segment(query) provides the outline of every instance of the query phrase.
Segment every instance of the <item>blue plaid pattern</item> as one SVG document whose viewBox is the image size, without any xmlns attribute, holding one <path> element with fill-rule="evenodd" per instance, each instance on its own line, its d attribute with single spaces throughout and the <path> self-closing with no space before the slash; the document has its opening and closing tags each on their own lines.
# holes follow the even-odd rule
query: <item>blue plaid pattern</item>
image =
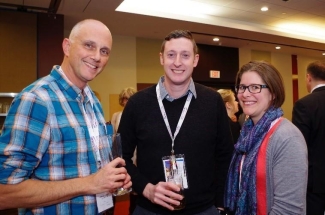
<svg viewBox="0 0 325 215">
<path fill-rule="evenodd" d="M 16 184 L 30 178 L 38 180 L 49 181 L 58 181 L 87 176 L 94 173 L 98 170 L 95 154 L 92 148 L 86 122 L 82 110 L 82 99 L 81 90 L 71 84 L 59 71 L 59 66 L 55 66 L 49 75 L 35 82 L 23 90 L 13 101 L 5 121 L 0 139 L 0 183 L 5 184 Z M 20 209 L 19 214 L 97 214 L 96 200 L 94 195 L 76 197 L 68 201 L 56 205 L 34 209 Z M 94 104 L 93 108 L 99 125 L 100 146 L 99 144 L 101 159 L 104 164 L 109 162 L 110 147 L 108 141 L 106 128 L 102 108 L 97 98 L 92 93 L 94 100 Z M 83 101 L 84 103 L 91 102 L 87 96 Z"/>
</svg>

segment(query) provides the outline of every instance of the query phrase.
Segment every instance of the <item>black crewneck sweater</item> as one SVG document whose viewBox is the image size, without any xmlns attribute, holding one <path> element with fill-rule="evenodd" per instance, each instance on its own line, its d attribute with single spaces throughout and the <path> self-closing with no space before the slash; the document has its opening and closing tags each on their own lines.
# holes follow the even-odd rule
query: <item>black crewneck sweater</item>
<svg viewBox="0 0 325 215">
<path fill-rule="evenodd" d="M 189 188 L 185 190 L 186 207 L 182 210 L 172 212 L 167 209 L 152 203 L 147 199 L 141 195 L 147 183 L 156 184 L 161 181 L 165 181 L 162 161 L 162 157 L 170 155 L 172 141 L 165 124 L 157 100 L 155 86 L 140 91 L 131 97 L 124 110 L 119 127 L 119 131 L 122 137 L 123 151 L 123 156 L 126 161 L 126 167 L 128 172 L 131 176 L 133 184 L 133 189 L 139 194 L 138 205 L 150 211 L 160 214 L 185 214 L 192 215 L 203 211 L 214 205 L 219 206 L 223 206 L 223 201 L 224 187 L 228 169 L 233 149 L 233 144 L 227 115 L 223 101 L 220 95 L 211 89 L 199 84 L 195 84 L 197 94 L 197 98 L 193 97 L 187 113 L 179 133 L 176 137 L 174 146 L 175 154 L 184 154 L 185 157 Z M 186 100 L 187 95 L 171 102 L 164 99 L 163 102 L 173 135 Z M 133 165 L 131 158 L 132 158 L 135 147 L 137 147 L 137 167 Z"/>
</svg>

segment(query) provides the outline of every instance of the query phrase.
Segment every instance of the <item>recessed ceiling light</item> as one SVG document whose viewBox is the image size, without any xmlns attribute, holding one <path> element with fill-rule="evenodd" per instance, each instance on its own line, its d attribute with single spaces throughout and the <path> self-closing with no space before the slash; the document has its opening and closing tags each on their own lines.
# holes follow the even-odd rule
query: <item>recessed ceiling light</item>
<svg viewBox="0 0 325 215">
<path fill-rule="evenodd" d="M 323 53 L 321 54 L 325 56 L 325 53 Z"/>
<path fill-rule="evenodd" d="M 268 11 L 268 7 L 263 7 L 262 6 L 261 11 Z"/>
<path fill-rule="evenodd" d="M 275 49 L 281 49 L 281 47 L 280 46 L 276 46 Z"/>
<path fill-rule="evenodd" d="M 214 39 L 213 37 L 213 41 L 219 41 L 219 38 L 215 37 Z"/>
</svg>

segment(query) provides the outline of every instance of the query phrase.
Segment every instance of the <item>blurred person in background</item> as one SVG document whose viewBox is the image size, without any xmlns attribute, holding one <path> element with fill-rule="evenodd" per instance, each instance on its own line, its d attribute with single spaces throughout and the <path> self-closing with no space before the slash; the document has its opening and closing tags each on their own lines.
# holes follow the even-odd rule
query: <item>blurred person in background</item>
<svg viewBox="0 0 325 215">
<path fill-rule="evenodd" d="M 309 165 L 307 193 L 307 215 L 324 215 L 325 207 L 325 158 L 324 154 L 325 150 L 325 79 L 325 61 L 316 61 L 309 64 L 307 68 L 306 81 L 307 90 L 310 94 L 302 98 L 295 103 L 292 114 L 292 121 L 300 130 L 304 136 L 307 144 L 308 152 Z"/>
<path fill-rule="evenodd" d="M 220 93 L 221 96 L 225 104 L 225 105 L 229 119 L 229 122 L 232 134 L 233 140 L 235 145 L 237 141 L 238 140 L 241 128 L 240 124 L 239 123 L 235 114 L 239 111 L 238 107 L 238 103 L 236 100 L 235 95 L 233 91 L 229 89 L 220 89 L 216 92 Z"/>
<path fill-rule="evenodd" d="M 119 104 L 124 108 L 129 99 L 132 95 L 136 93 L 136 91 L 135 89 L 131 87 L 127 87 L 120 92 L 119 97 Z M 116 112 L 112 115 L 111 124 L 113 125 L 114 133 L 116 133 L 118 129 L 119 125 L 123 110 L 121 111 Z"/>
</svg>

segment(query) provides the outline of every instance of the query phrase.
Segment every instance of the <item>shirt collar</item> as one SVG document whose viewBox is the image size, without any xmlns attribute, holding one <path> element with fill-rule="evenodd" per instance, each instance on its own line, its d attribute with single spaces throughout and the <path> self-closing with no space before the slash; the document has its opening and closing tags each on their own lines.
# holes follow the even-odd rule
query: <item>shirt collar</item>
<svg viewBox="0 0 325 215">
<path fill-rule="evenodd" d="M 325 86 L 325 84 L 318 84 L 320 85 L 316 85 L 311 91 L 311 93 L 317 88 Z"/>
<path fill-rule="evenodd" d="M 165 80 L 165 77 L 163 76 L 159 79 L 158 83 L 160 90 L 160 94 L 162 99 L 166 98 L 169 101 L 171 101 L 176 100 L 170 96 L 167 91 L 163 84 Z M 180 98 L 188 94 L 188 92 L 191 92 L 193 94 L 194 98 L 197 98 L 197 96 L 193 79 L 191 77 L 190 83 L 188 89 Z"/>
<path fill-rule="evenodd" d="M 91 93 L 90 87 L 87 85 L 86 86 L 83 90 L 80 89 L 73 84 L 64 73 L 61 67 L 57 65 L 53 67 L 53 71 L 54 73 L 57 72 L 55 76 L 59 76 L 61 78 L 57 78 L 58 81 L 63 88 L 69 93 L 72 98 L 76 98 L 81 101 L 82 101 L 83 96 L 84 96 L 84 102 L 86 102 L 90 101 L 92 106 L 93 106 L 94 101 L 92 96 Z M 83 95 L 82 94 L 84 91 L 84 95 Z"/>
</svg>

